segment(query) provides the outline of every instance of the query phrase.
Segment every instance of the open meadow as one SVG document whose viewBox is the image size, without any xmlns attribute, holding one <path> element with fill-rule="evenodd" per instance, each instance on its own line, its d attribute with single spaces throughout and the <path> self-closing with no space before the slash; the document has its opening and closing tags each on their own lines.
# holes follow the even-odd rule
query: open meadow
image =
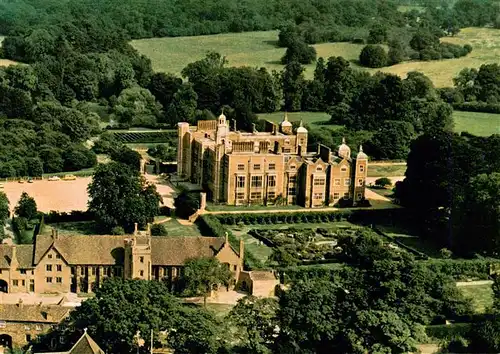
<svg viewBox="0 0 500 354">
<path fill-rule="evenodd" d="M 500 114 L 496 114 L 477 112 L 454 111 L 453 116 L 455 124 L 454 130 L 458 133 L 463 132 L 468 132 L 475 135 L 482 136 L 488 136 L 492 134 L 500 134 Z"/>
<path fill-rule="evenodd" d="M 284 55 L 286 49 L 277 47 L 278 31 L 265 31 L 260 32 L 234 33 L 204 36 L 167 38 L 156 38 L 131 41 L 133 46 L 152 60 L 154 70 L 179 74 L 186 64 L 203 58 L 207 52 L 212 51 L 218 52 L 225 56 L 231 66 L 265 67 L 269 70 L 281 70 L 280 58 Z M 432 79 L 436 87 L 447 87 L 453 84 L 452 80 L 464 67 L 478 67 L 482 64 L 498 62 L 500 58 L 500 30 L 489 28 L 464 28 L 457 36 L 443 38 L 442 41 L 463 45 L 468 43 L 472 45 L 473 50 L 467 57 L 434 61 L 411 61 L 392 66 L 379 69 L 373 69 L 361 68 L 357 63 L 360 52 L 364 45 L 348 43 L 325 43 L 314 45 L 319 57 L 341 56 L 350 61 L 353 67 L 373 72 L 380 71 L 397 74 L 404 78 L 411 71 L 421 71 Z M 314 65 L 306 65 L 305 75 L 309 78 L 313 77 Z"/>
<path fill-rule="evenodd" d="M 480 136 L 488 136 L 492 134 L 500 134 L 500 114 L 496 114 L 476 112 L 454 111 L 453 116 L 455 124 L 454 130 L 458 133 L 465 132 Z M 321 126 L 327 126 L 334 129 L 343 127 L 342 126 L 329 124 L 330 117 L 327 113 L 321 112 L 288 112 L 288 120 L 292 122 L 302 120 L 305 124 L 309 124 L 316 128 L 321 128 Z M 284 112 L 273 112 L 275 113 L 258 114 L 259 119 L 263 119 L 278 123 L 282 121 L 284 116 Z"/>
</svg>

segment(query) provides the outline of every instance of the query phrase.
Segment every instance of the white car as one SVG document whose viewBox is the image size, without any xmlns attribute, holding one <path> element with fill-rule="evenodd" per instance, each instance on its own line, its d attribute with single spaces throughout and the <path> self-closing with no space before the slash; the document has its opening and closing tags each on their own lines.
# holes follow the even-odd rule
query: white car
<svg viewBox="0 0 500 354">
<path fill-rule="evenodd" d="M 56 181 L 60 180 L 60 177 L 56 176 L 52 176 L 47 179 L 50 181 Z"/>
</svg>

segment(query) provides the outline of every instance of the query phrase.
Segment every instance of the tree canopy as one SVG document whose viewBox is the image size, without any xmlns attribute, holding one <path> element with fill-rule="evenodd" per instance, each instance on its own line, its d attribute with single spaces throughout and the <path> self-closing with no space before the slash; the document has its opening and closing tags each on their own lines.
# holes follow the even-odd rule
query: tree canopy
<svg viewBox="0 0 500 354">
<path fill-rule="evenodd" d="M 121 226 L 128 232 L 132 232 L 135 222 L 143 227 L 149 222 L 151 222 L 155 216 L 159 214 L 159 205 L 162 199 L 156 190 L 155 186 L 146 182 L 144 178 L 138 171 L 133 169 L 126 165 L 116 162 L 112 162 L 107 164 L 99 165 L 96 170 L 92 182 L 88 185 L 89 201 L 88 210 L 94 214 L 97 223 L 103 232 L 108 232 L 116 226 Z"/>
<path fill-rule="evenodd" d="M 169 293 L 169 288 L 165 283 L 161 282 L 137 280 L 124 280 L 117 278 L 109 278 L 96 290 L 95 297 L 89 298 L 73 311 L 68 318 L 55 329 L 40 338 L 35 345 L 35 350 L 42 350 L 50 347 L 51 339 L 56 337 L 56 343 L 60 345 L 58 339 L 61 335 L 73 342 L 79 338 L 85 328 L 93 338 L 106 352 L 115 353 L 150 353 L 150 347 L 149 335 L 153 332 L 154 347 L 167 346 L 174 349 L 176 353 L 216 353 L 221 344 L 217 339 L 219 324 L 212 314 L 200 308 L 190 308 L 182 304 L 179 300 Z M 138 332 L 145 340 L 144 346 L 138 347 L 134 338 Z M 165 330 L 168 334 L 166 343 L 160 334 Z"/>
</svg>

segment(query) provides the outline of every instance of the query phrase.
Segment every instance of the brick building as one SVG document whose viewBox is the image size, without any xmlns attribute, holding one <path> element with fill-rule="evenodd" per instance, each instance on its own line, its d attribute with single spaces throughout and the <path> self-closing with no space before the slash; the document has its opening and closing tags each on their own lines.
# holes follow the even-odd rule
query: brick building
<svg viewBox="0 0 500 354">
<path fill-rule="evenodd" d="M 39 335 L 47 332 L 54 326 L 60 323 L 65 317 L 69 315 L 71 308 L 55 305 L 28 305 L 21 302 L 17 304 L 0 304 L 0 347 L 17 347 L 24 346 Z"/>
<path fill-rule="evenodd" d="M 216 237 L 161 237 L 157 236 L 151 237 L 150 233 L 118 236 L 112 235 L 59 235 L 56 230 L 52 230 L 52 234 L 39 234 L 33 245 L 0 245 L 0 291 L 12 293 L 21 293 L 28 292 L 43 293 L 90 292 L 107 277 L 121 277 L 127 279 L 166 280 L 174 287 L 177 279 L 181 276 L 184 264 L 188 259 L 203 257 L 215 257 L 222 263 L 226 264 L 233 273 L 233 277 L 236 282 L 243 266 L 244 247 L 242 241 L 238 250 L 233 249 L 226 238 Z"/>
<path fill-rule="evenodd" d="M 307 152 L 308 132 L 301 124 L 295 131 L 285 115 L 284 120 L 278 125 L 267 121 L 266 132 L 240 132 L 235 127 L 231 130 L 225 117 L 222 113 L 217 120 L 199 121 L 196 127 L 192 127 L 187 123 L 178 123 L 178 175 L 204 188 L 210 201 L 231 205 L 266 204 L 282 203 L 287 204 L 296 204 L 306 207 L 332 206 L 338 204 L 341 199 L 352 205 L 357 205 L 364 199 L 368 162 L 368 157 L 360 148 L 356 157 L 351 156 L 351 150 L 344 140 L 335 153 L 321 144 L 315 152 Z"/>
</svg>

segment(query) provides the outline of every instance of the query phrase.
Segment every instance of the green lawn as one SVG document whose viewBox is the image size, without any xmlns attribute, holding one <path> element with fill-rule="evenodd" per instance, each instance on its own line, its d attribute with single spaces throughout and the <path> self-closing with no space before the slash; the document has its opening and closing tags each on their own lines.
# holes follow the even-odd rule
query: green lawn
<svg viewBox="0 0 500 354">
<path fill-rule="evenodd" d="M 330 115 L 324 112 L 288 112 L 287 115 L 290 122 L 300 121 L 302 120 L 304 124 L 319 126 L 327 126 L 331 128 L 342 128 L 342 126 L 330 124 L 329 125 Z M 277 123 L 283 121 L 284 116 L 284 112 L 276 112 L 272 113 L 267 113 L 259 114 L 258 117 L 259 119 L 268 120 Z"/>
<path fill-rule="evenodd" d="M 500 114 L 495 114 L 476 112 L 454 111 L 453 115 L 455 124 L 454 130 L 459 133 L 465 131 L 475 135 L 482 136 L 488 136 L 492 134 L 500 134 Z"/>
<path fill-rule="evenodd" d="M 492 307 L 493 303 L 493 292 L 490 284 L 484 284 L 480 285 L 474 285 L 462 286 L 458 287 L 462 292 L 465 296 L 471 298 L 473 301 L 474 307 L 477 313 L 484 313 L 486 309 Z"/>
<path fill-rule="evenodd" d="M 370 165 L 369 163 L 368 172 L 368 177 L 383 177 L 400 176 L 404 176 L 406 169 L 406 165 Z"/>
<path fill-rule="evenodd" d="M 264 67 L 270 70 L 281 70 L 280 58 L 284 55 L 285 49 L 276 46 L 278 31 L 234 33 L 216 35 L 187 37 L 165 38 L 158 38 L 135 40 L 130 43 L 141 53 L 152 59 L 153 70 L 179 74 L 186 64 L 201 59 L 210 51 L 218 52 L 226 57 L 230 66 L 237 66 Z M 352 66 L 373 73 L 379 71 L 391 73 L 405 77 L 409 71 L 421 71 L 430 78 L 436 87 L 448 87 L 453 85 L 453 79 L 463 68 L 470 67 L 478 68 L 481 64 L 498 62 L 500 58 L 500 30 L 491 28 L 464 28 L 456 37 L 444 37 L 443 41 L 462 45 L 471 44 L 474 50 L 465 57 L 454 59 L 430 61 L 410 61 L 379 69 L 373 69 L 361 68 L 357 63 L 363 44 L 341 43 L 325 43 L 314 45 L 319 57 L 341 56 L 350 61 Z M 312 78 L 315 65 L 307 65 L 305 73 L 307 78 Z"/>
<path fill-rule="evenodd" d="M 167 228 L 168 234 L 168 236 L 201 236 L 201 234 L 197 226 L 195 225 L 191 225 L 189 226 L 180 224 L 177 219 L 173 218 L 168 221 L 163 223 L 163 225 Z"/>
</svg>

